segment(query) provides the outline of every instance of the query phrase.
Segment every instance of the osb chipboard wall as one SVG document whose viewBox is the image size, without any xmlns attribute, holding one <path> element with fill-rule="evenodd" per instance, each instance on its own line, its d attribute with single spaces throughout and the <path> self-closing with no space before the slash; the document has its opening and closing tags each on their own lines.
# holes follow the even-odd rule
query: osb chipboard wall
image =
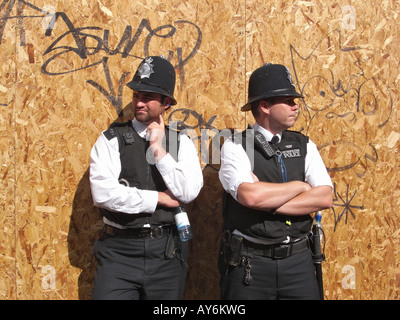
<svg viewBox="0 0 400 320">
<path fill-rule="evenodd" d="M 225 128 L 243 129 L 254 120 L 238 109 L 247 99 L 247 82 L 252 71 L 266 62 L 281 63 L 289 66 L 298 89 L 305 95 L 295 129 L 307 133 L 318 146 L 335 185 L 333 209 L 324 211 L 323 221 L 326 235 L 326 261 L 323 265 L 325 299 L 395 299 L 399 297 L 400 276 L 399 259 L 399 178 L 397 160 L 400 134 L 398 129 L 399 37 L 400 4 L 396 1 L 213 1 L 152 1 L 140 2 L 101 0 L 71 1 L 12 0 L 0 2 L 0 53 L 1 57 L 0 94 L 1 205 L 0 252 L 0 299 L 89 299 L 95 265 L 91 250 L 102 224 L 98 211 L 92 204 L 88 179 L 89 151 L 100 133 L 124 111 L 120 119 L 132 117 L 129 108 L 131 93 L 126 86 L 143 56 L 163 54 L 172 61 L 177 70 L 176 107 L 166 115 L 166 120 L 176 120 L 190 128 L 196 144 L 201 133 L 211 138 Z M 221 226 L 221 188 L 217 175 L 219 164 L 203 158 L 204 187 L 199 197 L 188 208 L 194 232 L 185 299 L 218 299 L 218 277 L 216 266 Z"/>
</svg>

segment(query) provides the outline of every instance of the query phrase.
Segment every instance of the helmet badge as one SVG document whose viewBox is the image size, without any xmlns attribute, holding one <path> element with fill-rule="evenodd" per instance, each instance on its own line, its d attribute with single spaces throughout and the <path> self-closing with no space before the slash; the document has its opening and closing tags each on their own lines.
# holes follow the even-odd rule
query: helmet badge
<svg viewBox="0 0 400 320">
<path fill-rule="evenodd" d="M 146 78 L 150 78 L 150 76 L 153 72 L 154 73 L 153 67 L 154 65 L 152 64 L 153 60 L 151 57 L 147 57 L 144 62 L 141 66 L 139 70 L 139 74 L 141 79 Z"/>
<path fill-rule="evenodd" d="M 294 88 L 295 88 L 295 85 L 294 85 L 292 77 L 290 72 L 288 68 L 288 67 L 285 66 L 286 71 L 287 73 L 287 77 L 289 81 L 291 86 Z"/>
</svg>

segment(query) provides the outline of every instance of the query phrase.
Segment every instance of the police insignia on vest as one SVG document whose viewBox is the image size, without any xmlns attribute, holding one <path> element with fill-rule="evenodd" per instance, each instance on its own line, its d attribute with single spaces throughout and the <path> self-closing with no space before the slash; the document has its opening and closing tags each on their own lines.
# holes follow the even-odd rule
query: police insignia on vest
<svg viewBox="0 0 400 320">
<path fill-rule="evenodd" d="M 135 142 L 134 134 L 131 132 L 127 132 L 123 134 L 123 138 L 124 138 L 126 144 L 133 144 L 131 143 Z"/>
<path fill-rule="evenodd" d="M 139 70 L 139 74 L 141 78 L 141 79 L 146 78 L 150 78 L 150 76 L 153 72 L 154 74 L 153 66 L 155 65 L 151 64 L 153 61 L 154 60 L 150 57 L 146 58 Z"/>
<path fill-rule="evenodd" d="M 282 154 L 284 158 L 294 158 L 301 157 L 301 154 L 300 149 L 291 149 L 293 150 L 288 150 L 282 151 Z"/>
</svg>

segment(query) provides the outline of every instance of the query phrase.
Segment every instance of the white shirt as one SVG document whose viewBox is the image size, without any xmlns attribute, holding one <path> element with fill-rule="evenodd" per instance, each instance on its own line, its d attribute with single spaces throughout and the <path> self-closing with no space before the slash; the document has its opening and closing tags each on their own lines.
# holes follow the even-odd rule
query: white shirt
<svg viewBox="0 0 400 320">
<path fill-rule="evenodd" d="M 221 149 L 221 165 L 219 173 L 219 177 L 224 189 L 232 195 L 235 200 L 237 200 L 237 190 L 240 184 L 247 182 L 252 184 L 254 181 L 251 175 L 251 162 L 241 144 L 233 142 L 231 138 L 226 140 Z M 315 144 L 310 139 L 307 145 L 307 153 L 305 159 L 305 181 L 313 187 L 327 185 L 333 187 L 331 179 Z M 256 123 L 255 122 L 253 129 L 263 134 L 267 141 L 271 141 L 273 134 Z M 281 139 L 282 134 L 278 132 L 279 139 Z"/>
<path fill-rule="evenodd" d="M 118 183 L 121 167 L 118 138 L 107 139 L 103 132 L 96 141 L 91 151 L 90 168 L 90 172 L 89 176 L 92 196 L 95 206 L 112 211 L 122 212 L 130 214 L 145 213 L 153 213 L 156 208 L 158 200 L 158 191 L 139 189 L 135 187 L 128 187 Z M 199 193 L 203 185 L 203 178 L 201 168 L 196 149 L 192 141 L 187 136 L 182 134 L 180 137 L 180 143 L 177 162 L 169 153 L 155 164 L 163 179 L 167 187 L 177 199 L 184 203 L 188 203 L 194 200 Z M 146 132 L 147 126 L 135 119 L 132 122 L 133 127 L 142 138 L 146 138 Z M 121 228 L 122 226 L 112 222 L 104 217 L 104 222 L 110 225 Z"/>
</svg>

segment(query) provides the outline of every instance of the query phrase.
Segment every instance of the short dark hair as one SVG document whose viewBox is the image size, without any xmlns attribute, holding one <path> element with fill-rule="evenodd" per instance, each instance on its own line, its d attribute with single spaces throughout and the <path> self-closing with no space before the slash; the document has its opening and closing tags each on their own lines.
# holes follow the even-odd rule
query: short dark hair
<svg viewBox="0 0 400 320">
<path fill-rule="evenodd" d="M 269 97 L 271 98 L 267 98 L 255 101 L 251 103 L 251 111 L 254 118 L 256 118 L 259 114 L 259 106 L 261 101 L 265 101 L 269 104 L 274 104 L 275 98 L 276 97 Z"/>
<path fill-rule="evenodd" d="M 259 114 L 259 105 L 261 100 L 258 100 L 251 103 L 251 112 L 254 118 L 256 118 Z"/>
</svg>

